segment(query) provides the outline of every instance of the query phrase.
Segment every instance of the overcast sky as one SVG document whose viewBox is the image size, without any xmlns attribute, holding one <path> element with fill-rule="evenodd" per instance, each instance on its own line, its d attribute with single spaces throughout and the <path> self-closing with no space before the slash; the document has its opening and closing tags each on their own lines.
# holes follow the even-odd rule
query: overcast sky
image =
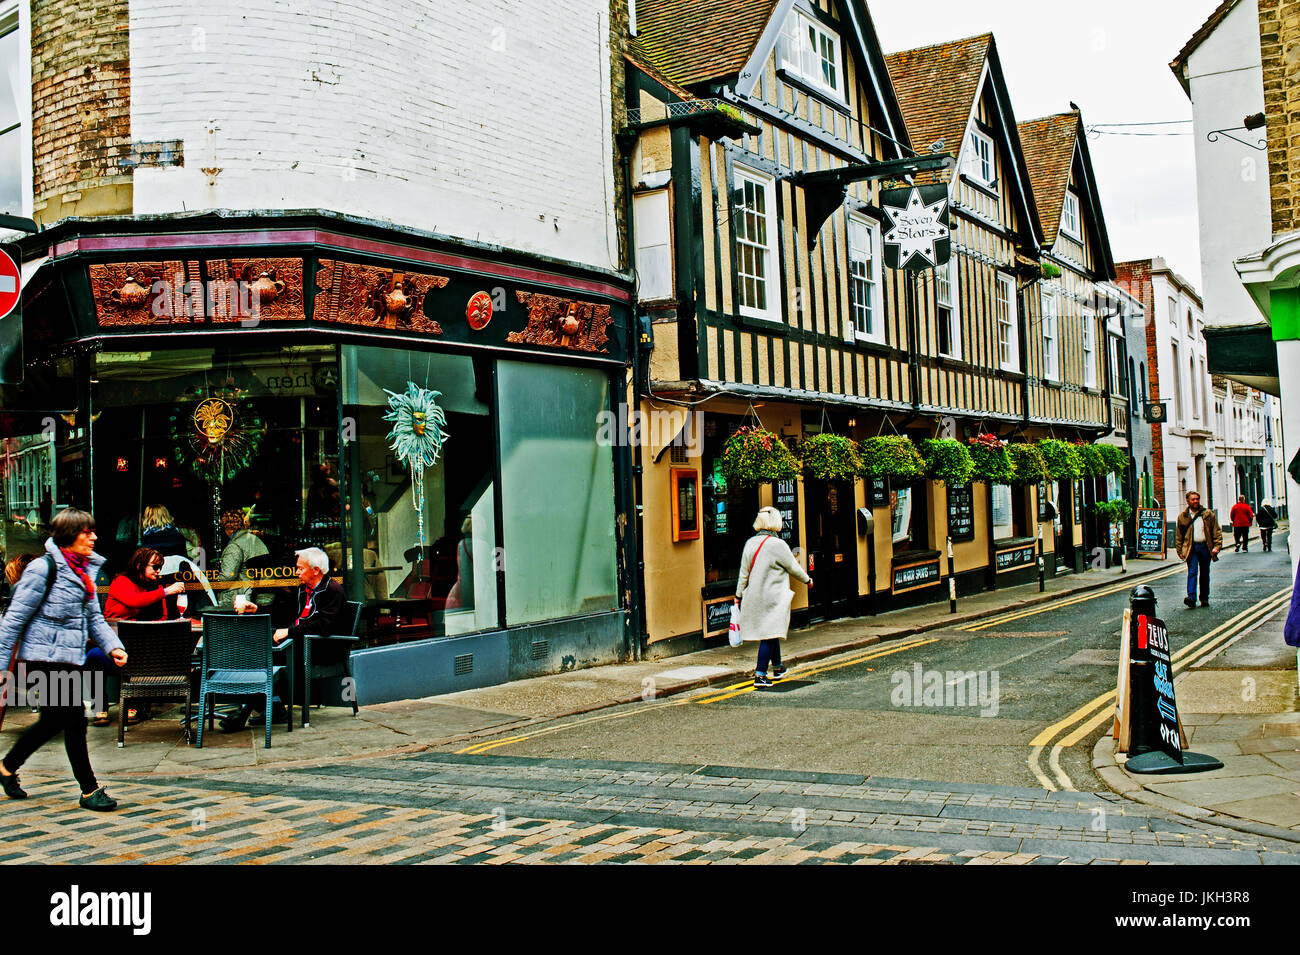
<svg viewBox="0 0 1300 955">
<path fill-rule="evenodd" d="M 869 0 L 868 6 L 886 54 L 990 31 L 995 35 L 1017 121 L 1067 111 L 1072 100 L 1081 107 L 1085 125 L 1190 120 L 1192 106 L 1167 65 L 1218 4 L 1218 0 L 1091 0 L 1087 3 L 1058 0 L 929 0 L 925 4 L 901 0 Z M 1187 134 L 1150 136 L 1104 135 L 1089 142 L 1115 261 L 1163 255 L 1173 269 L 1201 288 L 1193 142 L 1188 125 L 1140 128 L 1131 132 L 1182 132 Z"/>
</svg>

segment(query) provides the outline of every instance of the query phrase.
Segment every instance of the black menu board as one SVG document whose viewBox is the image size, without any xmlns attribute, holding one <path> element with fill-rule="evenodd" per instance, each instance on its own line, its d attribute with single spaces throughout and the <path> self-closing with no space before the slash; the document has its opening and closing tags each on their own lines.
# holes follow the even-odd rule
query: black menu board
<svg viewBox="0 0 1300 955">
<path fill-rule="evenodd" d="M 774 488 L 774 506 L 782 515 L 782 529 L 780 536 L 793 550 L 799 547 L 798 505 L 797 482 L 794 478 L 776 482 Z"/>
<path fill-rule="evenodd" d="M 961 487 L 951 487 L 947 488 L 948 504 L 948 532 L 953 541 L 972 541 L 975 535 L 973 497 L 971 485 Z"/>
<path fill-rule="evenodd" d="M 867 477 L 867 484 L 868 502 L 870 507 L 883 507 L 890 505 L 888 478 L 884 477 Z"/>
<path fill-rule="evenodd" d="M 1139 508 L 1137 512 L 1137 551 L 1139 555 L 1158 556 L 1165 557 L 1165 524 L 1163 508 Z"/>
</svg>

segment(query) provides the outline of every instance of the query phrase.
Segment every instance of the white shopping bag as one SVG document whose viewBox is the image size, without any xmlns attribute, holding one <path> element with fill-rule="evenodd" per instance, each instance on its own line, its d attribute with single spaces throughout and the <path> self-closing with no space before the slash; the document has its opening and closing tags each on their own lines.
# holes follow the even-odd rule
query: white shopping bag
<svg viewBox="0 0 1300 955">
<path fill-rule="evenodd" d="M 740 607 L 738 602 L 733 602 L 731 609 L 728 636 L 729 644 L 734 647 L 740 646 L 743 642 L 740 631 Z"/>
</svg>

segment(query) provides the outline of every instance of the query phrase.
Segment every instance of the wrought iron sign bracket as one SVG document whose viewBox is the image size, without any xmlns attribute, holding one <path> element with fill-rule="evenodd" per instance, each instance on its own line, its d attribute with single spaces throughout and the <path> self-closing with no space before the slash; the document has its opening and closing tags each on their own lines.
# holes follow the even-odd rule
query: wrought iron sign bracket
<svg viewBox="0 0 1300 955">
<path fill-rule="evenodd" d="M 810 251 L 815 248 L 821 228 L 832 213 L 842 205 L 846 198 L 848 185 L 853 182 L 869 180 L 899 180 L 924 172 L 952 170 L 955 166 L 955 158 L 946 154 L 848 165 L 836 168 L 807 172 L 795 172 L 783 177 L 793 185 L 803 187 L 809 232 L 811 237 Z"/>
<path fill-rule="evenodd" d="M 1223 129 L 1214 130 L 1207 133 L 1207 140 L 1212 143 L 1217 142 L 1220 136 L 1225 137 L 1256 150 L 1261 151 L 1267 151 L 1267 139 L 1260 139 L 1253 143 L 1231 134 L 1238 131 L 1248 130 L 1252 127 L 1241 126 Z"/>
</svg>

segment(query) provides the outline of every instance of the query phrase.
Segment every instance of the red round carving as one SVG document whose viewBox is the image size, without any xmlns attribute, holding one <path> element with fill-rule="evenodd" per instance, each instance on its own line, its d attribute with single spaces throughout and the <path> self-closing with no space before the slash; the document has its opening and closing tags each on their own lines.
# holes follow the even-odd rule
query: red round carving
<svg viewBox="0 0 1300 955">
<path fill-rule="evenodd" d="M 493 304 L 491 296 L 486 292 L 481 291 L 474 294 L 470 299 L 467 306 L 466 315 L 469 326 L 476 331 L 481 330 L 487 326 L 493 314 Z"/>
</svg>

